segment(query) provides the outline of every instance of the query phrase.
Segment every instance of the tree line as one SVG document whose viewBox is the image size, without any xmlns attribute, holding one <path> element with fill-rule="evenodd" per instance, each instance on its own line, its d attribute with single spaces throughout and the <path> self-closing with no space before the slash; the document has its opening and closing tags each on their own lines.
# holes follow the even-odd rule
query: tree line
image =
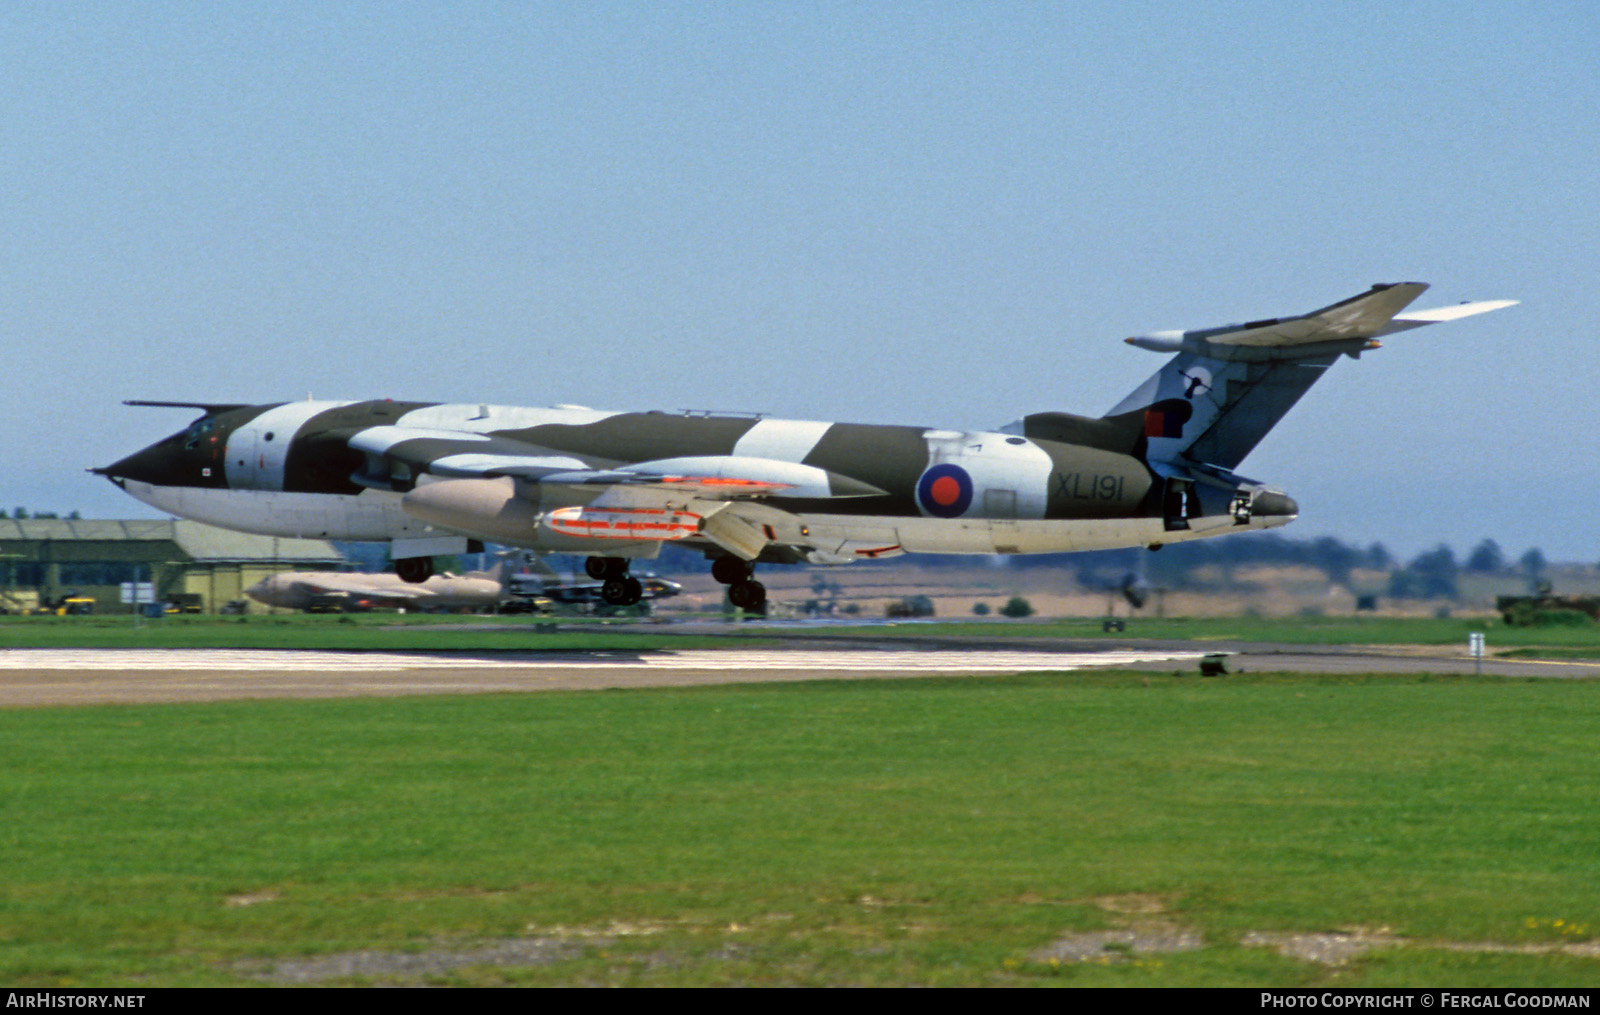
<svg viewBox="0 0 1600 1015">
<path fill-rule="evenodd" d="M 1196 585 L 1204 568 L 1228 578 L 1234 569 L 1246 566 L 1303 566 L 1321 571 L 1332 585 L 1349 585 L 1355 570 L 1385 573 L 1385 594 L 1399 598 L 1454 598 L 1460 594 L 1460 581 L 1465 574 L 1523 579 L 1531 590 L 1543 580 L 1550 563 L 1538 548 L 1531 548 L 1514 560 L 1492 539 L 1484 539 L 1462 558 L 1444 542 L 1405 561 L 1396 557 L 1380 542 L 1363 547 L 1349 545 L 1331 536 L 1302 540 L 1275 534 L 1246 534 L 1239 536 L 1165 545 L 1157 554 L 1141 549 L 1090 552 L 1055 556 L 1055 566 L 1071 566 L 1081 585 L 1104 585 L 1110 576 L 1138 572 L 1142 565 L 1145 578 L 1152 585 L 1179 588 Z M 1017 557 L 1013 566 L 1051 566 L 1052 560 Z"/>
<path fill-rule="evenodd" d="M 1201 572 L 1220 572 L 1227 581 L 1235 568 L 1254 566 L 1305 566 L 1321 571 L 1332 584 L 1347 585 L 1356 569 L 1387 573 L 1387 595 L 1402 598 L 1452 598 L 1458 595 L 1463 574 L 1523 578 L 1531 591 L 1543 580 L 1550 563 L 1539 548 L 1530 548 L 1514 559 L 1492 538 L 1485 538 L 1461 558 L 1444 542 L 1403 562 L 1378 541 L 1361 548 L 1332 537 L 1297 539 L 1274 533 L 1248 533 L 1168 545 L 1155 554 L 1144 548 L 996 557 L 978 564 L 974 558 L 961 555 L 925 554 L 915 558 L 920 566 L 950 568 L 1001 566 L 1019 569 L 1051 569 L 1071 572 L 1084 587 L 1109 587 L 1121 582 L 1128 573 L 1141 574 L 1147 583 L 1161 587 L 1184 588 L 1202 584 Z M 663 573 L 703 570 L 705 560 L 699 552 L 668 545 L 651 569 Z M 374 570 L 388 567 L 386 545 L 339 543 L 340 553 Z M 8 512 L 0 508 L 0 519 L 82 519 L 78 510 L 63 514 L 19 506 Z"/>
</svg>

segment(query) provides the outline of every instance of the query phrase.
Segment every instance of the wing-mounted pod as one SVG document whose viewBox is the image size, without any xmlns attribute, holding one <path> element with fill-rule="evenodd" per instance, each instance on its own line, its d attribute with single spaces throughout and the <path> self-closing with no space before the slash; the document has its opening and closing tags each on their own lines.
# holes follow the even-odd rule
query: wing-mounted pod
<svg viewBox="0 0 1600 1015">
<path fill-rule="evenodd" d="M 406 513 L 450 531 L 510 544 L 619 557 L 652 556 L 663 542 L 697 538 L 748 561 L 758 558 L 769 544 L 784 541 L 794 518 L 779 506 L 786 496 L 806 499 L 883 496 L 880 488 L 830 471 L 793 462 L 737 456 L 701 456 L 659 460 L 607 468 L 593 468 L 556 455 L 514 454 L 488 440 L 429 459 L 429 482 L 414 484 L 401 501 Z M 442 449 L 425 445 L 436 437 L 407 436 L 421 454 L 431 455 Z M 391 455 L 396 444 L 383 446 L 381 437 L 366 443 Z M 474 478 L 432 478 L 455 474 Z"/>
</svg>

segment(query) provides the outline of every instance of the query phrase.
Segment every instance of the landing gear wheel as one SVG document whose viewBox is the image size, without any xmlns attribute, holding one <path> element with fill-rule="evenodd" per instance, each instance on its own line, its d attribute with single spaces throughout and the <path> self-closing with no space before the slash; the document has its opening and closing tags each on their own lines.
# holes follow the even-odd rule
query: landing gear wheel
<svg viewBox="0 0 1600 1015">
<path fill-rule="evenodd" d="M 629 577 L 607 579 L 601 588 L 601 597 L 605 603 L 611 606 L 629 606 L 638 603 L 643 597 L 643 586 L 637 579 Z"/>
<path fill-rule="evenodd" d="M 731 584 L 728 591 L 729 601 L 739 609 L 753 612 L 760 611 L 766 602 L 766 589 L 759 581 L 746 580 Z"/>
<path fill-rule="evenodd" d="M 585 559 L 585 571 L 589 577 L 598 580 L 620 579 L 626 577 L 629 563 L 625 558 L 590 556 Z"/>
<path fill-rule="evenodd" d="M 724 556 L 716 559 L 713 563 L 711 571 L 713 578 L 720 583 L 731 586 L 750 580 L 752 572 L 750 564 L 736 557 L 730 556 Z"/>
<path fill-rule="evenodd" d="M 419 583 L 424 582 L 435 573 L 432 557 L 412 557 L 399 559 L 394 562 L 395 573 L 404 581 L 410 583 Z"/>
</svg>

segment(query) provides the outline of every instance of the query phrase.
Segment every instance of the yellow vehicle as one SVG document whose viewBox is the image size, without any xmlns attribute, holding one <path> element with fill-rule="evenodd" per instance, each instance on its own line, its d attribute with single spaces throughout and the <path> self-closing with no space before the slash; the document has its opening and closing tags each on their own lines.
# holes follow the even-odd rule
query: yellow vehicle
<svg viewBox="0 0 1600 1015">
<path fill-rule="evenodd" d="M 92 615 L 97 601 L 93 597 L 70 593 L 51 603 L 47 602 L 31 611 L 36 614 L 53 615 Z"/>
</svg>

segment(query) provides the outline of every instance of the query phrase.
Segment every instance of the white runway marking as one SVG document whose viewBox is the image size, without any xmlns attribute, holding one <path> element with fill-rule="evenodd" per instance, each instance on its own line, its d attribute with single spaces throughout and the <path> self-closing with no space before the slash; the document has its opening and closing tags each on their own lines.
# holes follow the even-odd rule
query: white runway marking
<svg viewBox="0 0 1600 1015">
<path fill-rule="evenodd" d="M 485 654 L 263 650 L 170 650 L 14 649 L 0 652 L 0 671 L 88 671 L 329 672 L 393 672 L 415 670 L 527 670 L 550 669 L 577 670 L 811 671 L 842 672 L 997 673 L 1077 670 L 1088 667 L 1115 667 L 1145 663 L 1196 660 L 1206 653 L 1193 651 L 1113 651 L 1082 653 L 1007 650 L 994 652 L 874 650 L 701 650 L 628 653 L 505 653 Z"/>
</svg>

